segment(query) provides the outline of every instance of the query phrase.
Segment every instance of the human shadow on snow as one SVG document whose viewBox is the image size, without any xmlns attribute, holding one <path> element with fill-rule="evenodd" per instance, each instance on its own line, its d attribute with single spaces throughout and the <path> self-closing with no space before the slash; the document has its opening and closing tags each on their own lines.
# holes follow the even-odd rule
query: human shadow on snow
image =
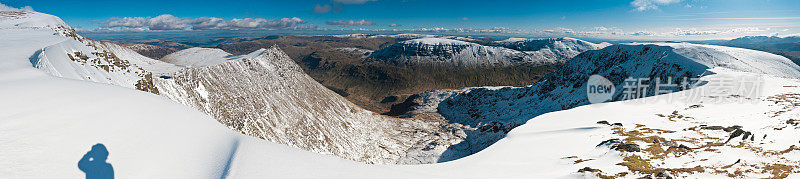
<svg viewBox="0 0 800 179">
<path fill-rule="evenodd" d="M 110 152 L 106 148 L 103 144 L 99 143 L 92 146 L 90 151 L 87 152 L 78 162 L 78 168 L 86 174 L 86 179 L 114 179 L 114 173 L 112 165 L 106 161 Z"/>
</svg>

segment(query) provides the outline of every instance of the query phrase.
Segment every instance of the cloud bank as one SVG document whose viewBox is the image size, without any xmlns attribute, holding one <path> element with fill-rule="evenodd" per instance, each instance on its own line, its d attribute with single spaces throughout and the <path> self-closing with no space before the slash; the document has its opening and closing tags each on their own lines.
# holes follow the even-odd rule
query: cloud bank
<svg viewBox="0 0 800 179">
<path fill-rule="evenodd" d="M 186 18 L 179 18 L 169 14 L 164 14 L 152 18 L 148 17 L 135 17 L 113 18 L 101 23 L 101 27 L 108 28 L 146 28 L 150 30 L 185 30 L 189 29 L 194 30 L 225 29 L 229 30 L 244 29 L 285 29 L 294 28 L 305 29 L 314 26 L 299 26 L 306 23 L 304 20 L 296 17 L 289 18 L 273 19 L 270 20 L 262 18 L 249 18 L 225 20 L 221 18 L 214 17 Z"/>
</svg>

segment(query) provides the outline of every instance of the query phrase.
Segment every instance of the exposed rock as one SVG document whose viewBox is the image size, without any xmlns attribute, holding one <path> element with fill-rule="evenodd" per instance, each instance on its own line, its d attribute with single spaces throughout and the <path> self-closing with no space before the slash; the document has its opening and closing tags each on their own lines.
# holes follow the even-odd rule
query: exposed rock
<svg viewBox="0 0 800 179">
<path fill-rule="evenodd" d="M 598 169 L 594 169 L 589 167 L 585 167 L 583 168 L 578 170 L 579 173 L 588 172 L 602 172 L 602 171 Z"/>
<path fill-rule="evenodd" d="M 641 150 L 638 144 L 634 144 L 632 143 L 630 144 L 618 144 L 611 147 L 613 149 L 615 149 L 619 151 L 630 152 L 640 152 Z"/>
<path fill-rule="evenodd" d="M 610 139 L 603 141 L 595 147 L 605 146 L 608 146 L 617 144 L 622 143 L 621 140 L 617 139 Z"/>
</svg>

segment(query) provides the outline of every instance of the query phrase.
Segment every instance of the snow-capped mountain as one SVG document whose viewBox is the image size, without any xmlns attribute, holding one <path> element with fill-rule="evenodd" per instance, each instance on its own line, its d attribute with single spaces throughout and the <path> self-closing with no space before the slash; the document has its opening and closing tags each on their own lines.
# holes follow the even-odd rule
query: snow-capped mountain
<svg viewBox="0 0 800 179">
<path fill-rule="evenodd" d="M 35 28 L 47 28 L 56 31 L 62 36 L 70 39 L 43 48 L 30 58 L 32 65 L 55 76 L 117 85 L 154 93 L 159 93 L 153 85 L 153 79 L 158 76 L 170 74 L 178 70 L 176 66 L 147 58 L 127 48 L 108 42 L 95 41 L 81 36 L 57 17 L 35 12 L 20 12 L 21 14 L 14 19 L 22 22 L 15 24 L 8 24 L 16 27 Z"/>
<path fill-rule="evenodd" d="M 201 48 L 191 48 L 168 55 L 162 60 L 170 63 L 155 60 L 142 56 L 131 50 L 111 43 L 100 42 L 80 37 L 70 39 L 45 47 L 29 60 L 34 66 L 54 76 L 116 85 L 158 94 L 196 109 L 209 115 L 236 131 L 270 141 L 324 154 L 330 154 L 360 162 L 390 164 L 399 163 L 409 164 L 422 163 L 435 163 L 438 157 L 435 153 L 442 153 L 448 146 L 461 141 L 453 132 L 441 128 L 441 123 L 437 121 L 417 121 L 396 119 L 381 116 L 360 108 L 320 84 L 304 73 L 301 68 L 278 48 L 263 49 L 244 55 L 234 56 L 219 49 Z"/>
<path fill-rule="evenodd" d="M 646 78 L 653 79 L 660 78 L 663 84 L 668 79 L 670 84 L 681 84 L 683 78 L 695 78 L 711 74 L 708 70 L 716 67 L 783 77 L 800 78 L 800 68 L 784 57 L 759 51 L 728 47 L 682 43 L 656 43 L 652 44 L 631 44 L 615 45 L 599 50 L 585 52 L 568 61 L 557 70 L 543 78 L 539 83 L 526 87 L 508 87 L 474 88 L 458 90 L 432 91 L 418 95 L 417 99 L 409 98 L 410 115 L 436 112 L 448 121 L 466 126 L 467 140 L 454 146 L 441 157 L 444 162 L 475 153 L 497 141 L 514 128 L 541 114 L 568 109 L 589 104 L 586 83 L 590 76 L 597 75 L 606 77 L 617 87 L 611 99 L 615 101 L 624 99 L 623 82 L 628 78 Z M 655 94 L 655 88 L 648 88 L 640 96 L 651 96 Z M 656 85 L 656 80 L 647 80 L 643 84 L 652 87 Z M 433 106 L 437 110 L 430 110 Z"/>
<path fill-rule="evenodd" d="M 523 38 L 511 38 L 500 41 L 496 41 L 494 45 L 505 47 L 511 49 L 522 51 L 528 54 L 534 59 L 538 61 L 543 61 L 553 63 L 558 63 L 563 62 L 585 51 L 601 49 L 611 45 L 610 43 L 604 42 L 597 44 L 582 40 L 568 37 L 564 37 L 562 38 L 527 39 Z"/>
<path fill-rule="evenodd" d="M 458 37 L 445 37 L 441 38 L 420 38 L 399 42 L 383 49 L 377 50 L 367 60 L 388 62 L 397 65 L 427 65 L 451 67 L 499 67 L 525 65 L 537 65 L 561 63 L 584 51 L 601 49 L 611 44 L 606 43 L 596 44 L 581 40 L 572 38 L 528 39 L 515 38 L 491 43 L 487 46 L 464 41 L 468 38 Z"/>
<path fill-rule="evenodd" d="M 388 47 L 375 51 L 366 60 L 379 61 L 396 65 L 413 66 L 437 66 L 461 68 L 478 67 L 499 67 L 529 64 L 537 64 L 540 62 L 531 60 L 526 54 L 518 51 L 500 47 L 485 46 L 473 43 L 450 39 L 438 38 L 420 38 L 399 42 Z"/>
<path fill-rule="evenodd" d="M 423 153 L 428 153 L 445 150 L 450 144 L 459 142 L 459 138 L 440 128 L 438 122 L 432 122 L 405 120 L 384 117 L 358 107 L 314 80 L 278 48 L 271 48 L 232 58 L 220 55 L 217 60 L 207 56 L 203 58 L 187 59 L 220 62 L 219 64 L 186 69 L 167 79 L 156 79 L 156 84 L 162 95 L 208 114 L 235 130 L 270 141 L 297 147 L 303 149 L 369 163 L 431 163 L 436 161 L 436 157 L 418 156 L 421 150 L 433 142 L 437 148 L 428 147 Z"/>
<path fill-rule="evenodd" d="M 169 63 L 182 66 L 189 67 L 201 67 L 219 64 L 229 60 L 242 58 L 238 56 L 235 56 L 229 53 L 217 48 L 210 48 L 194 47 L 175 52 L 167 55 L 158 60 L 160 60 Z"/>
<path fill-rule="evenodd" d="M 746 36 L 744 37 L 737 38 L 729 41 L 723 42 L 723 44 L 740 45 L 750 44 L 753 45 L 778 44 L 787 43 L 796 43 L 800 42 L 800 36 L 776 37 L 778 36 Z"/>
</svg>

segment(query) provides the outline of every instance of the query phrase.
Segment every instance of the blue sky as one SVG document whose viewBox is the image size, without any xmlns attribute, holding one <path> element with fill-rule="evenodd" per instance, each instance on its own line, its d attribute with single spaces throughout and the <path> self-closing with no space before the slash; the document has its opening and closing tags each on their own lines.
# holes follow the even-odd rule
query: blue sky
<svg viewBox="0 0 800 179">
<path fill-rule="evenodd" d="M 196 0 L 141 0 L 131 1 L 85 0 L 70 2 L 59 0 L 0 0 L 3 4 L 14 7 L 31 6 L 34 10 L 58 16 L 73 26 L 85 30 L 194 30 L 221 29 L 234 30 L 243 29 L 286 30 L 330 30 L 353 29 L 364 31 L 441 32 L 451 31 L 476 33 L 497 32 L 523 36 L 565 36 L 622 39 L 695 40 L 732 38 L 747 35 L 773 35 L 786 36 L 800 33 L 800 1 L 794 0 L 590 0 L 578 1 L 496 0 L 492 1 L 474 0 L 449 1 L 439 0 L 321 0 L 311 1 L 232 0 L 220 1 Z"/>
</svg>

